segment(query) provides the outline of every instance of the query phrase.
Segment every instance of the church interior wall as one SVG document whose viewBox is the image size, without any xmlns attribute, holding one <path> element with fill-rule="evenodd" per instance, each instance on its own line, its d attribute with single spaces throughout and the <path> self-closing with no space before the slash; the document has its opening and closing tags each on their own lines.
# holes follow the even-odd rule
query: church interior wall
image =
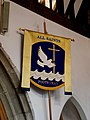
<svg viewBox="0 0 90 120">
<path fill-rule="evenodd" d="M 51 21 L 38 15 L 37 14 L 22 7 L 10 1 L 9 25 L 8 32 L 4 35 L 0 35 L 0 42 L 14 64 L 20 73 L 21 65 L 21 45 L 22 41 L 21 37 L 23 33 L 23 31 L 20 31 L 19 28 L 29 29 L 34 31 L 43 32 L 44 32 L 43 24 L 45 19 L 46 23 L 47 33 L 68 38 L 74 39 L 76 41 L 72 42 L 71 43 L 71 55 L 72 75 L 72 88 L 73 96 L 78 102 L 81 106 L 86 116 L 87 120 L 89 120 L 90 116 L 90 101 L 89 103 L 90 95 L 89 93 L 90 89 L 89 85 L 90 83 L 90 79 L 89 81 L 90 75 L 90 63 L 89 65 L 90 57 L 90 39 L 83 36 L 70 30 Z M 32 85 L 31 86 L 30 90 L 28 93 L 30 100 L 31 101 L 35 116 L 35 120 L 47 120 L 49 119 L 48 100 L 48 96 L 47 91 L 44 91 L 37 88 Z M 63 87 L 59 89 L 51 92 L 52 112 L 53 119 L 55 120 L 59 119 L 60 115 L 61 112 L 64 106 L 67 101 L 71 96 L 65 96 L 64 93 L 64 87 Z"/>
</svg>

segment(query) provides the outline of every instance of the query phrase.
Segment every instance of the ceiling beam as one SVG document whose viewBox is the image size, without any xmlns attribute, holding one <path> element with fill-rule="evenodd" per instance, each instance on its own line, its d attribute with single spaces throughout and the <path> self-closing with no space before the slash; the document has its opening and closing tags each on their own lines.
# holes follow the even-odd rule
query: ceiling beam
<svg viewBox="0 0 90 120">
<path fill-rule="evenodd" d="M 57 13 L 61 16 L 64 16 L 64 0 L 56 0 L 56 9 Z"/>
<path fill-rule="evenodd" d="M 83 30 L 81 27 L 73 22 L 72 22 L 69 20 L 65 18 L 60 16 L 59 14 L 54 11 L 52 11 L 48 8 L 43 5 L 42 5 L 39 3 L 35 2 L 35 0 L 10 0 L 22 6 L 23 7 L 24 7 L 42 16 L 54 22 L 58 23 L 58 24 L 63 26 L 69 29 L 71 29 L 71 30 L 83 35 L 90 38 L 90 34 L 89 36 L 88 31 Z"/>
<path fill-rule="evenodd" d="M 74 4 L 76 0 L 70 0 L 70 1 L 65 13 L 65 17 L 71 20 L 72 21 L 76 20 L 75 19 L 75 13 L 74 8 Z"/>
<path fill-rule="evenodd" d="M 88 15 L 90 14 L 88 14 L 90 7 L 90 0 L 83 0 L 80 8 L 76 17 L 76 22 L 80 25 L 82 26 L 83 30 L 87 30 L 88 32 L 87 33 L 90 37 L 89 33 L 90 35 L 90 25 L 88 21 L 89 16 Z"/>
<path fill-rule="evenodd" d="M 77 23 L 82 24 L 80 25 L 87 24 L 88 24 L 88 13 L 90 6 L 90 0 L 83 0 L 80 8 L 77 14 L 76 19 Z"/>
</svg>

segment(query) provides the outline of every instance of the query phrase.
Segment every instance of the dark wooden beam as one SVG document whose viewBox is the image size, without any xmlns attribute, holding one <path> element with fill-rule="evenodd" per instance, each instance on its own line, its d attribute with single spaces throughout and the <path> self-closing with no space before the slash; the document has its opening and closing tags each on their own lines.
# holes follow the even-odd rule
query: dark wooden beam
<svg viewBox="0 0 90 120">
<path fill-rule="evenodd" d="M 90 37 L 90 34 L 89 36 L 88 31 L 83 30 L 80 26 L 63 17 L 62 17 L 57 13 L 54 11 L 52 11 L 48 8 L 38 3 L 37 3 L 33 0 L 10 0 L 22 6 L 23 7 L 24 7 L 42 16 L 54 22 L 58 23 L 58 24 L 63 26 L 69 29 L 71 29 L 71 30 L 83 35 L 87 37 Z"/>
<path fill-rule="evenodd" d="M 77 23 L 78 23 L 82 25 L 88 24 L 88 11 L 90 7 L 90 0 L 83 0 L 83 1 L 77 15 L 76 18 Z"/>
<path fill-rule="evenodd" d="M 88 32 L 87 33 L 90 37 L 90 26 L 88 22 L 88 13 L 90 6 L 90 0 L 83 0 L 83 1 L 80 8 L 78 13 L 76 17 L 76 22 L 80 25 L 82 26 L 83 30 L 87 30 Z"/>
<path fill-rule="evenodd" d="M 65 13 L 65 17 L 71 20 L 71 21 L 75 21 L 75 15 L 74 8 L 74 4 L 76 0 L 70 0 L 70 1 Z"/>
<path fill-rule="evenodd" d="M 56 0 L 56 9 L 58 13 L 60 16 L 64 16 L 64 4 L 63 0 Z"/>
<path fill-rule="evenodd" d="M 90 9 L 89 7 L 88 14 L 88 23 L 90 26 Z"/>
<path fill-rule="evenodd" d="M 37 3 L 38 3 L 38 0 L 32 0 Z"/>
<path fill-rule="evenodd" d="M 50 10 L 52 10 L 52 0 L 49 0 L 50 4 Z"/>
</svg>

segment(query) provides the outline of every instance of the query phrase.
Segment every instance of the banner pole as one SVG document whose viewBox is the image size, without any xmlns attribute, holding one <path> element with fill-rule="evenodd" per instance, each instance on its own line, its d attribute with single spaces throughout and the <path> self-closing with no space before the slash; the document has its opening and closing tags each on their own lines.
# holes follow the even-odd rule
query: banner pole
<svg viewBox="0 0 90 120">
<path fill-rule="evenodd" d="M 49 108 L 49 112 L 50 120 L 52 120 L 52 114 L 51 105 L 51 101 L 50 90 L 48 90 L 48 98 Z M 44 21 L 44 33 L 46 33 L 47 35 L 46 24 L 45 19 Z"/>
<path fill-rule="evenodd" d="M 51 105 L 51 101 L 50 90 L 48 90 L 48 96 L 49 108 L 49 112 L 50 120 L 52 120 L 52 114 Z"/>
</svg>

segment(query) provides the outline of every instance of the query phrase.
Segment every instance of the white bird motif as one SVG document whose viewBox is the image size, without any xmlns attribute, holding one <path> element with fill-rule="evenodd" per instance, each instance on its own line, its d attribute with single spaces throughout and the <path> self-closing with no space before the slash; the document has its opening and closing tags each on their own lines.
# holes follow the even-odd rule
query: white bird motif
<svg viewBox="0 0 90 120">
<path fill-rule="evenodd" d="M 40 45 L 38 50 L 38 56 L 39 56 L 40 60 L 37 60 L 37 63 L 39 66 L 44 67 L 45 65 L 48 66 L 49 68 L 55 67 L 56 65 L 54 63 L 52 63 L 52 59 L 50 59 L 48 60 L 48 58 L 47 57 L 46 54 L 43 51 Z M 42 60 L 40 61 L 40 60 Z M 42 61 L 42 62 L 41 62 Z"/>
</svg>

